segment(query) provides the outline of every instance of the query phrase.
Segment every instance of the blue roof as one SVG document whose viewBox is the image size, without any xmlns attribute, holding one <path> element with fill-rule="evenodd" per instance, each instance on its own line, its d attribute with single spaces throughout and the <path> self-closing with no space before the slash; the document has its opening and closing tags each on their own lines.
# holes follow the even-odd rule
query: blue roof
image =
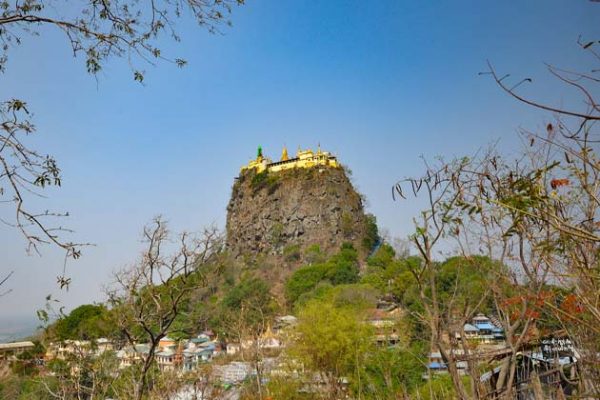
<svg viewBox="0 0 600 400">
<path fill-rule="evenodd" d="M 443 363 L 433 362 L 432 362 L 428 364 L 428 368 L 431 369 L 445 369 L 446 367 Z"/>
<path fill-rule="evenodd" d="M 467 323 L 467 324 L 464 325 L 464 331 L 467 332 L 475 332 L 479 330 L 476 326 Z"/>
<path fill-rule="evenodd" d="M 496 327 L 490 323 L 487 322 L 485 323 L 476 324 L 476 325 L 480 330 L 484 329 L 488 330 L 492 330 Z"/>
</svg>

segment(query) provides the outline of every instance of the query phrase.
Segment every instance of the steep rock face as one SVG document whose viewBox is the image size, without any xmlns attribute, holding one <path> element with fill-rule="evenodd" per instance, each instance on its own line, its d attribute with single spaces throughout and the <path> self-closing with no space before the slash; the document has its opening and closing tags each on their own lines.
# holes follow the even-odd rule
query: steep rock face
<svg viewBox="0 0 600 400">
<path fill-rule="evenodd" d="M 343 242 L 354 242 L 358 249 L 365 233 L 366 221 L 361 197 L 355 190 L 342 168 L 316 167 L 307 169 L 302 168 L 274 173 L 265 173 L 245 172 L 239 176 L 233 186 L 231 199 L 227 208 L 227 246 L 233 256 L 268 254 L 273 255 L 282 254 L 293 246 L 300 251 L 315 243 L 326 253 L 338 250 Z"/>
</svg>

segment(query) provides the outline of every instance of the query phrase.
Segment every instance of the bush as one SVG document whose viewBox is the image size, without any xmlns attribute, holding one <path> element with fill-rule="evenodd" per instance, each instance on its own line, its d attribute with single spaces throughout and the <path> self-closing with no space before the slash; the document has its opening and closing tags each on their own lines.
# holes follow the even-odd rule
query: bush
<svg viewBox="0 0 600 400">
<path fill-rule="evenodd" d="M 300 246 L 298 245 L 290 245 L 288 246 L 284 247 L 283 254 L 285 261 L 291 262 L 300 260 L 301 256 L 300 250 Z"/>
<path fill-rule="evenodd" d="M 97 339 L 101 337 L 111 336 L 114 330 L 110 323 L 109 312 L 104 305 L 86 304 L 76 308 L 67 316 L 58 320 L 51 330 L 58 340 L 74 339 L 85 340 Z"/>
<path fill-rule="evenodd" d="M 327 282 L 333 285 L 350 284 L 358 282 L 359 278 L 359 269 L 357 251 L 349 244 L 343 244 L 339 253 L 333 256 L 326 262 L 302 267 L 293 273 L 286 283 L 286 298 L 292 304 L 296 302 L 302 295 L 311 291 L 321 282 Z"/>
<path fill-rule="evenodd" d="M 256 277 L 244 277 L 238 284 L 225 293 L 220 303 L 219 303 L 217 312 L 213 314 L 211 324 L 224 334 L 236 334 L 236 332 L 231 332 L 231 327 L 241 324 L 247 329 L 258 332 L 262 329 L 264 323 L 270 319 L 275 315 L 277 308 L 269 289 L 269 285 L 264 281 Z M 241 313 L 242 308 L 246 311 Z"/>
<path fill-rule="evenodd" d="M 254 174 L 252 177 L 250 186 L 255 192 L 260 190 L 264 188 L 269 188 L 269 194 L 271 194 L 275 191 L 278 186 L 278 177 L 274 174 L 269 174 L 266 170 L 259 173 Z"/>
<path fill-rule="evenodd" d="M 373 214 L 366 214 L 365 231 L 365 235 L 362 240 L 362 245 L 365 250 L 370 251 L 374 249 L 377 244 L 381 239 L 378 232 L 378 228 L 376 218 Z"/>
<path fill-rule="evenodd" d="M 303 267 L 295 271 L 285 284 L 285 295 L 287 300 L 292 304 L 296 302 L 301 295 L 314 289 L 320 281 L 324 279 L 327 269 L 326 264 L 317 264 L 315 265 Z"/>
<path fill-rule="evenodd" d="M 321 263 L 325 261 L 325 257 L 323 253 L 322 253 L 319 245 L 317 244 L 313 244 L 306 249 L 304 259 L 305 257 L 305 261 L 309 264 L 317 263 Z"/>
</svg>

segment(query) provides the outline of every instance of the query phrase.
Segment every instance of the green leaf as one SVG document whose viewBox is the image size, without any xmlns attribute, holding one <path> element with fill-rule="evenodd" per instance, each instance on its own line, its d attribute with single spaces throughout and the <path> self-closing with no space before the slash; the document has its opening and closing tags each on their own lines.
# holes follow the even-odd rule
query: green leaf
<svg viewBox="0 0 600 400">
<path fill-rule="evenodd" d="M 134 80 L 136 81 L 140 81 L 138 82 L 143 83 L 144 77 L 143 73 L 142 73 L 139 71 L 135 71 L 134 74 Z"/>
</svg>

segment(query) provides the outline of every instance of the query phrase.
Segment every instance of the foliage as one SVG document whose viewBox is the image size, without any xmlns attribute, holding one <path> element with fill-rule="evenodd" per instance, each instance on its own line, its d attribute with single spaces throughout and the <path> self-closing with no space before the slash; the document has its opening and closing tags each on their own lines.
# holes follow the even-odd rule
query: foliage
<svg viewBox="0 0 600 400">
<path fill-rule="evenodd" d="M 35 341 L 33 349 L 29 349 L 17 355 L 16 360 L 12 361 L 11 365 L 10 365 L 12 373 L 19 376 L 29 376 L 29 377 L 38 375 L 40 362 L 44 356 L 45 350 L 43 346 L 39 341 Z"/>
<path fill-rule="evenodd" d="M 354 231 L 354 221 L 351 213 L 345 211 L 341 213 L 340 226 L 341 232 L 344 238 L 349 239 Z"/>
<path fill-rule="evenodd" d="M 269 286 L 266 282 L 256 277 L 244 277 L 239 283 L 224 294 L 219 306 L 218 310 L 213 317 L 213 326 L 220 330 L 222 335 L 226 337 L 240 335 L 239 328 L 243 329 L 248 334 L 260 334 L 267 324 L 272 318 L 277 310 L 277 306 L 270 293 Z"/>
<path fill-rule="evenodd" d="M 148 353 L 141 356 L 139 372 L 133 377 L 134 390 L 130 397 L 140 400 L 147 394 L 150 387 L 149 380 L 154 362 L 154 357 L 161 339 L 165 337 L 190 303 L 191 295 L 194 291 L 207 286 L 219 268 L 219 261 L 222 248 L 222 240 L 218 231 L 214 228 L 207 229 L 199 236 L 183 233 L 178 236 L 175 248 L 172 253 L 165 251 L 173 245 L 172 236 L 165 222 L 159 217 L 143 229 L 143 237 L 147 247 L 138 263 L 115 273 L 114 279 L 115 283 L 108 293 L 109 303 L 116 312 L 115 325 L 131 346 L 140 343 L 146 343 L 149 347 Z"/>
<path fill-rule="evenodd" d="M 359 276 L 358 256 L 356 251 L 350 244 L 344 244 L 339 252 L 328 259 L 326 262 L 302 267 L 295 271 L 286 282 L 285 291 L 286 297 L 290 305 L 294 303 L 304 294 L 316 288 L 320 283 L 325 282 L 336 285 L 358 282 Z"/>
<path fill-rule="evenodd" d="M 26 37 L 35 38 L 46 33 L 46 27 L 55 29 L 64 35 L 65 41 L 71 46 L 74 56 L 83 55 L 87 72 L 96 75 L 101 71 L 105 62 L 112 57 L 122 57 L 127 59 L 134 80 L 143 83 L 145 78 L 145 73 L 140 62 L 146 65 L 154 65 L 161 60 L 182 67 L 188 62 L 178 57 L 170 57 L 162 52 L 158 43 L 165 36 L 177 41 L 181 40 L 176 30 L 176 20 L 188 14 L 201 26 L 212 32 L 218 32 L 219 26 L 231 24 L 228 18 L 233 6 L 243 4 L 243 0 L 226 0 L 212 1 L 192 0 L 176 1 L 164 0 L 141 2 L 133 0 L 111 1 L 83 0 L 75 8 L 68 2 L 60 0 L 28 0 L 15 2 L 4 1 L 0 3 L 0 41 L 2 45 L 0 52 L 0 73 L 6 70 L 10 50 L 21 44 Z M 24 138 L 35 132 L 35 125 L 29 120 L 30 112 L 25 101 L 13 98 L 0 102 L 0 196 L 4 205 L 14 210 L 13 220 L 3 219 L 6 225 L 16 227 L 27 240 L 29 247 L 37 251 L 38 245 L 49 243 L 64 249 L 68 257 L 79 258 L 82 244 L 73 243 L 62 238 L 70 230 L 52 222 L 55 218 L 65 217 L 69 214 L 47 211 L 35 211 L 29 208 L 28 195 L 41 195 L 40 190 L 50 186 L 60 186 L 62 181 L 60 170 L 54 158 L 29 147 Z M 70 279 L 60 275 L 58 280 L 61 288 L 69 284 Z"/>
<path fill-rule="evenodd" d="M 296 244 L 292 245 L 290 245 L 285 247 L 283 250 L 283 254 L 285 261 L 290 262 L 298 261 L 301 259 L 301 255 L 300 246 Z"/>
<path fill-rule="evenodd" d="M 489 284 L 490 280 L 494 279 L 495 274 L 501 274 L 506 267 L 485 257 L 479 256 L 474 256 L 470 257 L 451 257 L 440 264 L 437 282 L 440 302 L 452 305 L 448 309 L 448 313 L 452 313 L 458 310 L 467 308 L 470 305 L 477 304 L 477 312 L 489 313 L 493 311 L 493 299 L 490 294 L 489 289 Z M 475 299 L 477 303 L 472 302 Z"/>
<path fill-rule="evenodd" d="M 297 338 L 291 346 L 289 353 L 296 359 L 301 361 L 305 367 L 312 371 L 319 372 L 331 387 L 333 392 L 337 393 L 341 390 L 339 380 L 342 376 L 349 377 L 356 377 L 364 364 L 368 350 L 372 345 L 371 337 L 372 333 L 371 328 L 362 321 L 360 313 L 351 308 L 339 308 L 327 301 L 313 300 L 300 310 L 299 321 L 295 331 Z"/>
<path fill-rule="evenodd" d="M 274 400 L 310 400 L 315 399 L 313 395 L 303 390 L 304 383 L 301 380 L 288 377 L 282 377 L 274 376 L 269 381 L 267 387 L 270 398 Z"/>
<path fill-rule="evenodd" d="M 261 172 L 253 174 L 250 184 L 250 187 L 256 192 L 265 188 L 269 190 L 269 194 L 273 193 L 277 187 L 279 183 L 279 178 L 277 174 L 271 174 L 266 170 Z"/>
<path fill-rule="evenodd" d="M 422 312 L 418 313 L 434 347 L 438 348 L 447 366 L 456 397 L 482 397 L 476 358 L 468 358 L 471 389 L 459 376 L 453 351 L 470 352 L 465 340 L 445 341 L 442 337 L 457 337 L 459 328 L 477 311 L 492 311 L 504 330 L 508 353 L 501 361 L 499 377 L 491 389 L 501 397 L 512 397 L 517 387 L 518 352 L 531 348 L 537 335 L 552 333 L 551 329 L 561 328 L 555 335 L 568 335 L 579 351 L 577 396 L 597 397 L 600 392 L 598 358 L 600 280 L 598 276 L 600 234 L 599 213 L 600 164 L 596 149 L 600 106 L 595 98 L 598 79 L 586 71 L 567 70 L 548 65 L 549 72 L 561 82 L 578 92 L 586 106 L 580 111 L 575 104 L 558 107 L 529 99 L 519 93 L 521 85 L 533 82 L 528 77 L 514 84 L 510 82 L 510 74 L 498 74 L 489 62 L 487 73 L 502 90 L 517 100 L 540 110 L 551 111 L 553 119 L 542 132 L 522 130 L 523 148 L 520 154 L 504 157 L 492 148 L 472 158 L 465 157 L 447 162 L 441 159 L 434 165 L 427 163 L 423 177 L 400 181 L 394 188 L 394 196 L 405 199 L 409 188 L 416 196 L 423 194 L 428 204 L 415 221 L 415 233 L 409 237 L 422 258 L 422 267 L 410 270 L 418 290 Z M 441 263 L 435 257 L 448 242 L 455 244 L 462 256 Z M 578 42 L 582 49 L 598 61 L 597 41 Z"/>
<path fill-rule="evenodd" d="M 317 264 L 315 265 L 305 266 L 295 271 L 287 281 L 285 289 L 286 297 L 289 303 L 292 304 L 296 302 L 301 295 L 310 291 L 316 287 L 324 279 L 326 271 L 326 264 Z"/>
<path fill-rule="evenodd" d="M 4 207 L 9 207 L 15 211 L 10 217 L 3 217 L 3 223 L 8 226 L 16 227 L 27 241 L 29 249 L 37 251 L 40 244 L 53 244 L 65 250 L 68 257 L 78 258 L 80 254 L 79 245 L 62 240 L 59 235 L 69 233 L 68 229 L 52 225 L 54 220 L 66 216 L 66 214 L 47 211 L 35 211 L 30 208 L 26 201 L 29 194 L 41 196 L 41 191 L 51 186 L 60 186 L 62 182 L 61 172 L 54 158 L 40 153 L 28 147 L 26 138 L 34 133 L 36 129 L 33 123 L 29 120 L 30 112 L 26 103 L 18 99 L 11 99 L 0 103 L 0 202 Z M 9 32 L 4 25 L 0 32 L 0 40 Z M 5 57 L 0 54 L 0 72 L 5 61 Z"/>
<path fill-rule="evenodd" d="M 278 247 L 282 242 L 284 238 L 283 235 L 284 226 L 280 223 L 274 223 L 269 233 L 270 238 L 270 242 L 273 246 Z"/>
<path fill-rule="evenodd" d="M 453 383 L 449 375 L 434 375 L 433 379 L 426 381 L 418 388 L 411 393 L 412 397 L 427 400 L 455 400 L 459 398 L 454 389 Z M 464 377 L 462 380 L 463 383 L 468 389 L 470 384 L 468 378 Z"/>
<path fill-rule="evenodd" d="M 423 380 L 422 377 L 426 370 L 424 363 L 426 356 L 424 351 L 424 347 L 416 344 L 409 348 L 401 348 L 397 347 L 387 348 L 379 348 L 369 354 L 364 367 L 363 374 L 361 378 L 364 383 L 361 397 L 367 399 L 386 399 L 393 400 L 407 397 L 410 392 L 421 385 Z"/>
<path fill-rule="evenodd" d="M 365 250 L 371 251 L 381 239 L 379 233 L 376 218 L 373 214 L 367 214 L 365 224 L 365 234 L 362 240 L 362 245 Z"/>
<path fill-rule="evenodd" d="M 110 314 L 105 305 L 97 304 L 86 304 L 78 307 L 73 310 L 66 316 L 58 320 L 50 329 L 50 335 L 57 340 L 65 340 L 69 339 L 78 340 L 84 340 L 97 339 L 103 337 L 111 337 L 114 333 L 114 326 L 110 320 Z"/>
<path fill-rule="evenodd" d="M 38 400 L 48 400 L 55 399 L 55 397 L 51 395 L 50 391 L 55 391 L 58 385 L 57 379 L 53 377 L 49 376 L 41 378 L 22 377 L 15 375 L 10 375 L 12 376 L 0 378 L 0 398 L 4 399 L 25 400 L 35 399 Z"/>
<path fill-rule="evenodd" d="M 187 12 L 202 26 L 214 33 L 220 24 L 229 23 L 226 19 L 231 10 L 233 4 L 242 4 L 243 0 L 228 0 L 213 2 L 190 0 L 175 3 L 163 0 L 150 3 L 139 3 L 134 1 L 112 2 L 83 1 L 76 14 L 64 12 L 67 5 L 59 1 L 47 1 L 31 0 L 26 2 L 11 3 L 4 2 L 0 15 L 0 23 L 4 28 L 0 34 L 0 40 L 6 45 L 0 57 L 0 71 L 4 70 L 8 58 L 7 51 L 12 47 L 20 44 L 22 34 L 29 34 L 34 37 L 40 33 L 39 28 L 45 25 L 60 30 L 71 45 L 74 55 L 84 55 L 86 68 L 89 73 L 96 74 L 101 70 L 104 62 L 111 57 L 126 57 L 131 60 L 140 59 L 151 64 L 155 61 L 162 60 L 169 61 L 179 66 L 187 64 L 184 60 L 177 58 L 171 59 L 164 55 L 157 46 L 158 39 L 165 34 L 178 42 L 180 38 L 174 30 L 175 20 Z M 134 79 L 142 82 L 144 78 L 142 71 L 134 70 Z"/>
<path fill-rule="evenodd" d="M 305 262 L 309 265 L 317 263 L 321 263 L 325 261 L 325 256 L 322 252 L 319 245 L 317 244 L 313 244 L 308 247 L 305 251 L 304 258 Z"/>
<path fill-rule="evenodd" d="M 387 244 L 383 244 L 375 254 L 368 258 L 367 263 L 367 271 L 361 279 L 362 283 L 369 284 L 379 290 L 384 294 L 391 296 L 402 305 L 410 310 L 417 311 L 422 310 L 419 305 L 418 290 L 414 276 L 413 271 L 418 271 L 421 267 L 422 263 L 422 259 L 416 256 L 412 256 L 401 259 L 396 259 L 393 248 Z"/>
<path fill-rule="evenodd" d="M 379 293 L 376 289 L 369 285 L 361 284 L 345 284 L 334 286 L 327 282 L 322 282 L 314 289 L 301 295 L 295 304 L 297 309 L 300 309 L 313 300 L 324 301 L 330 303 L 339 308 L 351 308 L 357 310 L 363 310 L 375 307 Z"/>
</svg>

